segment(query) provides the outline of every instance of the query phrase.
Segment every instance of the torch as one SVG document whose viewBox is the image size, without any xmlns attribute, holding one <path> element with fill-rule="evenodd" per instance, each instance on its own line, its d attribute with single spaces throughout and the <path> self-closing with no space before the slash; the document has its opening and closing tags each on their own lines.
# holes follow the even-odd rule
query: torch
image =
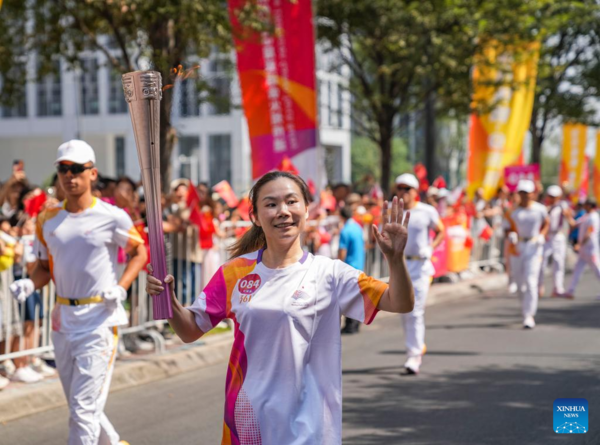
<svg viewBox="0 0 600 445">
<path fill-rule="evenodd" d="M 141 172 L 147 211 L 151 260 L 154 275 L 162 281 L 167 274 L 162 223 L 160 175 L 160 130 L 159 126 L 160 118 L 160 101 L 162 97 L 162 85 L 160 73 L 155 71 L 137 71 L 122 75 L 122 83 L 132 122 Z M 163 281 L 164 291 L 153 297 L 153 316 L 155 320 L 172 318 L 172 309 L 168 287 Z"/>
</svg>

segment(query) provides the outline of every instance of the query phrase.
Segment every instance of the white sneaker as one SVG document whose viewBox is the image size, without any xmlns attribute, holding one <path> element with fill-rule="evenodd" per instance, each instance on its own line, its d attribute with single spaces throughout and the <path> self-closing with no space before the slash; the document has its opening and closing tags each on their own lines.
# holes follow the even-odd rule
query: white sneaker
<svg viewBox="0 0 600 445">
<path fill-rule="evenodd" d="M 509 284 L 508 289 L 509 294 L 516 294 L 518 290 L 518 288 L 517 284 L 513 282 Z"/>
<path fill-rule="evenodd" d="M 412 357 L 409 357 L 404 365 L 407 374 L 418 374 L 419 370 L 422 360 L 421 356 L 416 356 Z"/>
<path fill-rule="evenodd" d="M 2 376 L 0 376 L 0 390 L 4 389 L 10 382 L 10 380 Z"/>
<path fill-rule="evenodd" d="M 35 383 L 43 380 L 43 376 L 35 371 L 29 367 L 24 367 L 22 368 L 18 368 L 12 376 L 11 380 L 18 382 L 27 383 Z"/>
<path fill-rule="evenodd" d="M 35 371 L 40 374 L 44 377 L 51 377 L 56 375 L 56 370 L 48 365 L 42 360 L 38 357 L 34 357 L 32 361 L 31 368 Z"/>
<path fill-rule="evenodd" d="M 523 327 L 527 329 L 532 329 L 536 326 L 534 318 L 531 316 L 526 316 L 523 323 Z"/>
</svg>

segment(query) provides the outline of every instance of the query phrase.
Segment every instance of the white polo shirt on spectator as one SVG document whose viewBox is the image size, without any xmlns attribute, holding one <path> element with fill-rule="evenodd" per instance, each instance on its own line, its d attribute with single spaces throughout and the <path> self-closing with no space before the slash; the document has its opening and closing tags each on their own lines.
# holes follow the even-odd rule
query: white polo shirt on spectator
<svg viewBox="0 0 600 445">
<path fill-rule="evenodd" d="M 419 202 L 410 210 L 410 220 L 408 226 L 408 238 L 405 250 L 405 257 L 421 258 L 425 261 L 413 261 L 409 260 L 407 264 L 411 278 L 414 280 L 424 274 L 428 276 L 433 276 L 435 272 L 433 265 L 431 261 L 432 251 L 430 236 L 430 231 L 436 229 L 440 223 L 440 219 L 439 214 L 435 208 L 430 205 Z"/>
</svg>

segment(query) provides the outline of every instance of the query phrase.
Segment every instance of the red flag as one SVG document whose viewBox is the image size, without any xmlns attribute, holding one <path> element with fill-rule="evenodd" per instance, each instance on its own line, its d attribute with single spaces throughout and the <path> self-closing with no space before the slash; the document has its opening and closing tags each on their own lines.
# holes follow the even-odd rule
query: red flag
<svg viewBox="0 0 600 445">
<path fill-rule="evenodd" d="M 249 214 L 250 210 L 250 200 L 247 198 L 249 197 L 245 197 L 241 199 L 239 204 L 236 210 L 237 210 L 240 216 L 243 220 L 248 221 L 250 220 Z"/>
<path fill-rule="evenodd" d="M 420 190 L 418 191 L 425 192 L 426 192 L 429 187 L 429 183 L 427 179 L 427 171 L 424 165 L 420 163 L 417 163 L 414 167 L 414 171 L 415 175 L 419 181 L 420 185 Z"/>
<path fill-rule="evenodd" d="M 311 179 L 309 179 L 307 183 L 308 189 L 309 187 L 309 193 L 312 195 L 310 196 L 314 196 L 316 192 L 316 188 L 313 180 Z"/>
<path fill-rule="evenodd" d="M 299 172 L 288 157 L 284 157 L 282 161 L 280 163 L 277 168 L 277 170 L 292 173 L 299 176 Z"/>
<path fill-rule="evenodd" d="M 433 181 L 432 186 L 433 186 L 439 189 L 446 188 L 447 188 L 447 184 L 445 180 L 442 176 L 439 176 Z"/>
<path fill-rule="evenodd" d="M 189 221 L 200 227 L 202 223 L 202 218 L 199 207 L 200 199 L 195 186 L 190 181 L 190 185 L 188 188 L 188 195 L 186 201 L 187 208 L 190 209 L 190 214 Z"/>
<path fill-rule="evenodd" d="M 239 200 L 235 194 L 231 186 L 228 181 L 222 179 L 222 181 L 214 185 L 213 188 L 225 202 L 230 208 L 234 208 L 238 206 Z"/>
<path fill-rule="evenodd" d="M 41 209 L 47 198 L 44 192 L 38 189 L 35 195 L 23 201 L 25 213 L 32 217 L 36 217 L 39 213 Z"/>
</svg>

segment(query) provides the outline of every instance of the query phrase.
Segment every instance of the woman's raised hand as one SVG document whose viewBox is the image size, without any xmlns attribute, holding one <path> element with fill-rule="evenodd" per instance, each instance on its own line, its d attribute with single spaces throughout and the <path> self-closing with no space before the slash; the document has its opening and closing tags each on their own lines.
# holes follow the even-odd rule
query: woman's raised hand
<svg viewBox="0 0 600 445">
<path fill-rule="evenodd" d="M 404 203 L 395 196 L 391 203 L 385 200 L 382 215 L 383 223 L 381 233 L 376 225 L 372 225 L 373 234 L 379 247 L 388 260 L 401 260 L 403 256 L 408 237 L 408 225 L 410 218 L 410 211 L 404 212 Z"/>
</svg>

